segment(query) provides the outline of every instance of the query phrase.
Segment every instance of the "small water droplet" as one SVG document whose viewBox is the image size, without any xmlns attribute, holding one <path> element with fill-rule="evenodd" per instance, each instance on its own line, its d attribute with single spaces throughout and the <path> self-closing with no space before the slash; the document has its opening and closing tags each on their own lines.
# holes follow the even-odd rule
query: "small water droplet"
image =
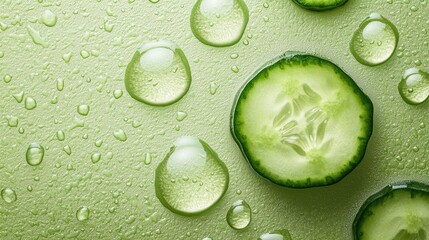
<svg viewBox="0 0 429 240">
<path fill-rule="evenodd" d="M 103 140 L 99 139 L 101 140 L 97 140 L 95 143 L 96 148 L 97 147 L 101 147 L 102 143 L 103 145 Z"/>
<path fill-rule="evenodd" d="M 247 202 L 243 200 L 239 200 L 232 204 L 232 205 L 227 214 L 227 222 L 231 228 L 238 230 L 244 229 L 245 228 L 250 224 L 251 220 L 251 209 Z"/>
<path fill-rule="evenodd" d="M 237 195 L 241 195 L 242 191 L 241 190 L 237 190 L 236 193 Z"/>
<path fill-rule="evenodd" d="M 123 91 L 119 89 L 120 90 L 115 90 L 113 91 L 113 95 L 115 99 L 120 99 L 118 98 L 122 97 L 123 93 Z"/>
<path fill-rule="evenodd" d="M 62 91 L 64 88 L 64 79 L 60 78 L 58 78 L 56 82 L 56 86 L 58 91 Z"/>
<path fill-rule="evenodd" d="M 99 153 L 94 153 L 93 155 L 92 153 L 91 159 L 92 163 L 96 163 L 100 161 L 101 159 L 101 154 Z"/>
<path fill-rule="evenodd" d="M 72 57 L 72 53 L 66 53 L 62 55 L 62 60 L 63 58 L 64 62 L 69 63 Z"/>
<path fill-rule="evenodd" d="M 56 135 L 58 140 L 60 141 L 64 141 L 65 139 L 65 133 L 61 130 L 59 131 L 57 131 Z"/>
<path fill-rule="evenodd" d="M 215 95 L 219 87 L 219 85 L 214 82 L 211 82 L 210 84 L 210 88 L 209 90 L 211 95 Z"/>
<path fill-rule="evenodd" d="M 121 129 L 117 129 L 119 130 L 115 130 L 113 134 L 116 139 L 120 141 L 125 142 L 127 139 L 126 133 Z"/>
<path fill-rule="evenodd" d="M 71 147 L 69 145 L 65 145 L 67 146 L 63 147 L 64 152 L 68 155 L 71 155 L 72 151 Z"/>
<path fill-rule="evenodd" d="M 90 209 L 87 207 L 82 207 L 77 210 L 76 215 L 77 220 L 82 221 L 88 220 L 89 218 L 90 213 Z"/>
<path fill-rule="evenodd" d="M 1 195 L 2 199 L 7 203 L 11 203 L 16 201 L 17 200 L 17 196 L 14 190 L 10 188 L 4 188 L 3 190 L 2 188 Z"/>
<path fill-rule="evenodd" d="M 150 153 L 146 153 L 144 158 L 144 162 L 147 166 L 148 165 L 152 162 L 152 157 Z"/>
<path fill-rule="evenodd" d="M 188 62 L 183 51 L 170 41 L 163 40 L 144 44 L 134 55 L 127 67 L 125 78 L 125 85 L 128 92 L 133 98 L 139 101 L 150 105 L 159 106 L 169 105 L 180 100 L 188 92 L 191 82 L 191 74 Z"/>
<path fill-rule="evenodd" d="M 224 194 L 228 186 L 229 180 L 229 176 L 228 171 L 224 163 L 220 160 L 215 152 L 204 142 L 194 137 L 184 136 L 177 139 L 164 160 L 158 165 L 155 175 L 155 183 L 156 195 L 164 206 L 176 213 L 184 215 L 190 215 L 199 213 L 205 211 L 219 201 Z M 198 182 L 185 180 L 186 179 L 198 179 Z"/>
<path fill-rule="evenodd" d="M 231 54 L 230 57 L 232 59 L 236 59 L 240 56 L 238 54 L 234 53 L 235 54 Z"/>
<path fill-rule="evenodd" d="M 8 126 L 11 127 L 17 127 L 19 122 L 18 118 L 14 116 L 7 116 L 6 119 L 7 117 Z"/>
<path fill-rule="evenodd" d="M 239 67 L 237 66 L 232 66 L 231 69 L 234 73 L 238 73 L 239 71 Z"/>
<path fill-rule="evenodd" d="M 3 78 L 4 82 L 7 83 L 11 82 L 12 80 L 12 76 L 8 74 L 6 74 Z"/>
<path fill-rule="evenodd" d="M 48 9 L 47 11 L 46 9 L 41 18 L 41 22 L 47 26 L 50 27 L 52 27 L 56 25 L 58 19 L 56 14 L 52 12 L 52 11 Z"/>
<path fill-rule="evenodd" d="M 185 112 L 180 111 L 177 113 L 176 120 L 180 122 L 181 121 L 182 121 L 187 117 L 187 113 Z"/>
<path fill-rule="evenodd" d="M 257 239 L 259 240 L 292 240 L 291 236 L 288 230 L 277 230 L 272 232 L 263 234 Z"/>
<path fill-rule="evenodd" d="M 39 31 L 36 30 L 29 25 L 26 26 L 27 30 L 27 31 L 31 38 L 33 42 L 37 45 L 39 45 L 43 47 L 43 48 L 47 48 L 48 46 L 48 45 L 45 40 L 41 35 Z"/>
<path fill-rule="evenodd" d="M 83 59 L 87 59 L 86 58 L 90 57 L 90 53 L 88 51 L 84 50 L 83 49 L 80 53 L 80 54 Z"/>
<path fill-rule="evenodd" d="M 42 162 L 44 155 L 44 149 L 40 144 L 36 143 L 31 143 L 27 149 L 26 154 L 26 160 L 28 164 L 32 166 L 36 166 L 40 164 Z"/>
<path fill-rule="evenodd" d="M 90 109 L 89 105 L 80 105 L 77 107 L 77 111 L 80 115 L 84 116 L 87 116 L 89 113 Z"/>
<path fill-rule="evenodd" d="M 429 94 L 429 73 L 423 71 L 417 68 L 410 68 L 405 71 L 403 75 L 402 79 L 398 86 L 398 89 L 401 96 L 406 103 L 413 105 L 421 104 L 428 98 Z"/>
<path fill-rule="evenodd" d="M 149 0 L 149 2 L 153 3 L 157 3 L 161 0 Z"/>
<path fill-rule="evenodd" d="M 13 96 L 18 103 L 21 103 L 23 101 L 24 97 L 24 92 L 22 91 L 18 93 L 13 95 Z"/>
<path fill-rule="evenodd" d="M 104 25 L 104 30 L 107 32 L 112 32 L 114 27 L 114 23 L 113 25 L 109 20 L 105 20 Z"/>
<path fill-rule="evenodd" d="M 364 20 L 354 34 L 350 44 L 350 50 L 357 61 L 365 65 L 372 66 L 381 64 L 387 61 L 393 54 L 397 46 L 399 35 L 398 31 L 394 24 L 379 14 L 377 13 L 373 13 Z M 377 42 L 380 44 L 372 44 Z"/>
<path fill-rule="evenodd" d="M 18 130 L 19 133 L 22 134 L 25 132 L 24 128 L 20 127 Z"/>
<path fill-rule="evenodd" d="M 30 192 L 34 191 L 33 190 L 32 186 L 28 185 L 30 186 L 27 186 L 27 190 Z"/>
<path fill-rule="evenodd" d="M 243 0 L 198 0 L 191 12 L 191 29 L 196 38 L 205 44 L 217 47 L 222 47 L 234 45 L 240 40 L 247 25 L 249 17 L 248 8 Z"/>
<path fill-rule="evenodd" d="M 269 5 L 266 1 L 263 5 L 264 8 L 268 8 L 269 6 Z"/>
<path fill-rule="evenodd" d="M 0 58 L 3 58 L 5 54 L 3 53 L 5 52 L 0 51 Z"/>
<path fill-rule="evenodd" d="M 24 101 L 24 105 L 27 110 L 31 110 L 37 107 L 37 103 L 36 100 L 30 97 L 26 97 Z"/>
</svg>

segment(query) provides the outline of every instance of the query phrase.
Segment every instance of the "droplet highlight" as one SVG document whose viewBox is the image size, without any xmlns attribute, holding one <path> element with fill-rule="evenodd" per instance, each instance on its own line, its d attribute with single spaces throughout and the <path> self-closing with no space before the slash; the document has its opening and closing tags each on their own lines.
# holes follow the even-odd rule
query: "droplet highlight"
<svg viewBox="0 0 429 240">
<path fill-rule="evenodd" d="M 272 232 L 263 234 L 257 239 L 259 240 L 292 240 L 291 236 L 288 230 L 277 230 Z"/>
<path fill-rule="evenodd" d="M 418 68 L 410 68 L 405 71 L 401 80 L 398 86 L 399 93 L 405 102 L 411 105 L 416 105 L 420 104 L 424 102 L 428 99 L 429 95 L 429 73 L 423 71 Z"/>
<path fill-rule="evenodd" d="M 387 61 L 393 54 L 398 44 L 399 34 L 395 25 L 378 13 L 373 13 L 363 21 L 353 35 L 350 45 L 350 50 L 357 61 L 365 65 L 372 66 L 381 64 Z"/>
<path fill-rule="evenodd" d="M 183 215 L 193 215 L 205 211 L 211 207 L 222 198 L 228 187 L 229 181 L 229 174 L 225 165 L 207 143 L 197 138 L 189 136 L 184 136 L 177 139 L 163 161 L 158 165 L 155 175 L 155 185 L 156 195 L 164 206 L 173 212 Z"/>
<path fill-rule="evenodd" d="M 2 188 L 1 195 L 2 199 L 7 203 L 12 203 L 16 201 L 17 200 L 17 196 L 15 191 L 13 189 L 9 188 L 4 188 L 3 190 Z"/>
<path fill-rule="evenodd" d="M 243 200 L 239 200 L 234 203 L 233 203 L 231 207 L 227 213 L 227 222 L 230 227 L 237 230 L 240 230 L 245 228 L 250 224 L 251 220 L 251 209 L 247 202 Z"/>
<path fill-rule="evenodd" d="M 198 0 L 194 6 L 191 13 L 191 28 L 193 33 L 198 40 L 207 45 L 218 47 L 230 46 L 236 44 L 241 38 L 247 25 L 249 18 L 248 8 L 243 0 Z"/>
<path fill-rule="evenodd" d="M 44 154 L 44 147 L 37 143 L 31 143 L 27 149 L 26 154 L 26 160 L 28 164 L 32 166 L 36 166 L 40 164 L 43 160 Z"/>
<path fill-rule="evenodd" d="M 125 85 L 128 92 L 134 99 L 146 104 L 156 106 L 162 106 L 169 105 L 178 101 L 186 94 L 189 89 L 191 82 L 191 73 L 188 61 L 183 51 L 170 41 L 162 40 L 144 44 L 134 55 L 127 67 L 125 77 Z"/>
</svg>

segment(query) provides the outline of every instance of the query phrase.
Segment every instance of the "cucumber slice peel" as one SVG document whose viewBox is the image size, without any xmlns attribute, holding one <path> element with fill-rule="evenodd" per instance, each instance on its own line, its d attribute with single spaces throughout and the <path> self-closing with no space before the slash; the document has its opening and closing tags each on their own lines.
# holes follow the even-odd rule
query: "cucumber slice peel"
<svg viewBox="0 0 429 240">
<path fill-rule="evenodd" d="M 367 144 L 372 132 L 372 123 L 373 107 L 371 101 L 360 89 L 351 78 L 335 65 L 328 61 L 314 56 L 288 52 L 273 63 L 270 63 L 247 82 L 237 96 L 231 116 L 231 132 L 246 158 L 256 172 L 274 183 L 287 187 L 298 188 L 303 188 L 328 185 L 337 182 L 354 169 L 364 156 Z"/>
<path fill-rule="evenodd" d="M 405 183 L 389 185 L 377 193 L 368 198 L 360 209 L 354 221 L 353 226 L 354 240 L 361 240 L 424 240 L 429 239 L 429 185 L 411 181 Z"/>
</svg>

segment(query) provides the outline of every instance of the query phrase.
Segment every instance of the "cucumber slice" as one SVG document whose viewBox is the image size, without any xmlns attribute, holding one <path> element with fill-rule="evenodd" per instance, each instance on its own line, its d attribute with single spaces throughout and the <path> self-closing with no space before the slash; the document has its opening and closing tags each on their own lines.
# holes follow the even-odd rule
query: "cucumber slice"
<svg viewBox="0 0 429 240">
<path fill-rule="evenodd" d="M 368 199 L 361 208 L 353 224 L 354 240 L 425 240 L 429 239 L 429 185 L 415 182 L 409 182 L 407 183 L 390 185 L 385 188 Z"/>
<path fill-rule="evenodd" d="M 332 9 L 340 6 L 346 3 L 348 1 L 346 0 L 293 0 L 293 2 L 306 9 L 316 11 L 323 11 Z"/>
<path fill-rule="evenodd" d="M 351 78 L 333 63 L 314 56 L 287 53 L 276 62 L 270 64 L 251 78 L 238 94 L 231 116 L 231 132 L 243 153 L 252 166 L 259 174 L 273 182 L 287 187 L 300 188 L 328 185 L 338 182 L 354 168 L 363 158 L 367 144 L 372 132 L 373 105 L 371 101 L 360 89 Z"/>
</svg>

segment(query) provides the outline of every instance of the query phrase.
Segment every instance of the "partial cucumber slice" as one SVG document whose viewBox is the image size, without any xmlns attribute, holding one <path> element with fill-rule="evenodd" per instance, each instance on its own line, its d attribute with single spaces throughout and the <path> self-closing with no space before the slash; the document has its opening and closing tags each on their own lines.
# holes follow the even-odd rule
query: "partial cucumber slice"
<svg viewBox="0 0 429 240">
<path fill-rule="evenodd" d="M 311 55 L 303 55 L 288 53 L 275 62 L 270 64 L 251 78 L 238 94 L 232 113 L 231 128 L 232 133 L 246 158 L 257 172 L 274 183 L 295 188 L 302 188 L 327 185 L 337 182 L 350 172 L 363 158 L 368 141 L 372 132 L 373 107 L 371 101 L 360 89 L 351 78 L 335 65 L 330 62 Z"/>
<path fill-rule="evenodd" d="M 409 183 L 389 185 L 368 199 L 361 208 L 354 222 L 353 228 L 355 240 L 425 240 L 429 239 L 429 185 L 415 182 L 407 182 Z"/>
<path fill-rule="evenodd" d="M 293 0 L 295 3 L 304 8 L 309 10 L 318 11 L 323 11 L 332 9 L 340 6 L 346 3 L 348 1 L 346 0 Z"/>
</svg>

